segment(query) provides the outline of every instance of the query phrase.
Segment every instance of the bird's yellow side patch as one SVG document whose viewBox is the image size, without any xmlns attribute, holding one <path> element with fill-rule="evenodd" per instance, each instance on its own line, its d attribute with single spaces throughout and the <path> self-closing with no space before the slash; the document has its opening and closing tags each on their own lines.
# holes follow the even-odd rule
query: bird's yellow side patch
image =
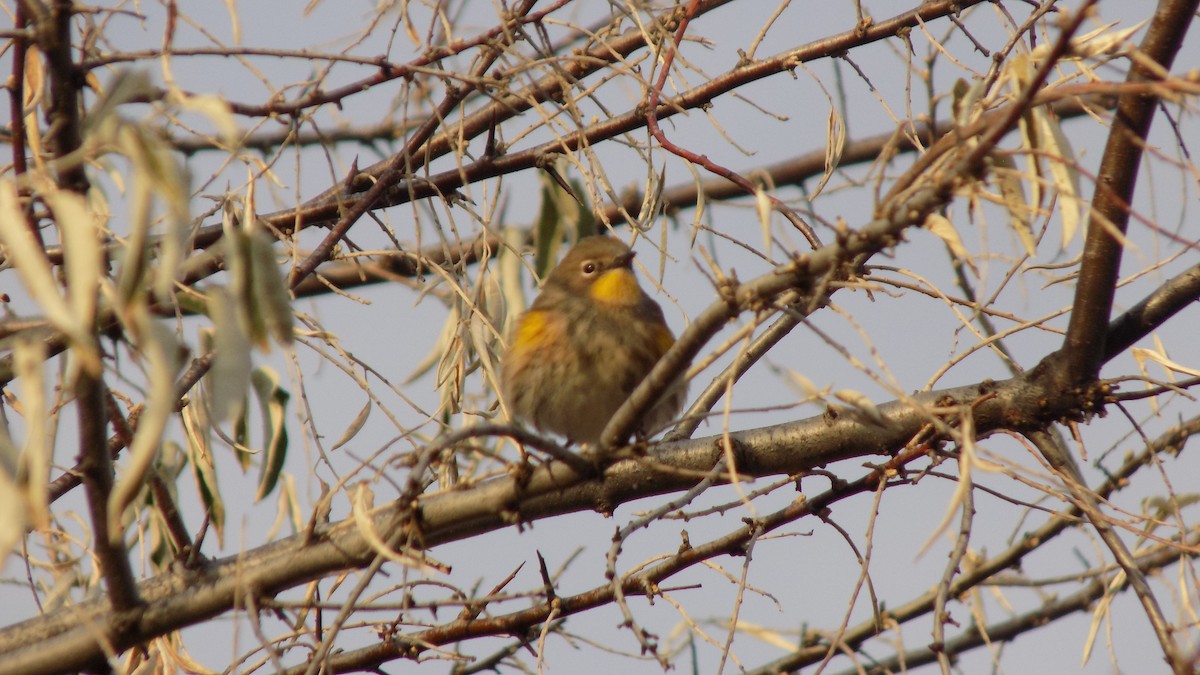
<svg viewBox="0 0 1200 675">
<path fill-rule="evenodd" d="M 603 273 L 591 286 L 589 291 L 592 298 L 597 301 L 611 304 L 632 305 L 641 301 L 641 290 L 632 271 L 624 268 L 616 268 Z"/>
<path fill-rule="evenodd" d="M 547 344 L 555 341 L 556 337 L 555 333 L 560 329 L 545 311 L 529 311 L 522 316 L 517 328 L 517 333 L 514 344 L 515 348 L 538 350 Z"/>
</svg>

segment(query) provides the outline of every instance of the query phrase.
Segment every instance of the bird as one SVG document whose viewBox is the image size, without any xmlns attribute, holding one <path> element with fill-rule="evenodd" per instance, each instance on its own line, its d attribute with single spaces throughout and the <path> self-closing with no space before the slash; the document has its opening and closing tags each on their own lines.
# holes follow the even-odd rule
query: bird
<svg viewBox="0 0 1200 675">
<path fill-rule="evenodd" d="M 604 426 L 675 341 L 660 306 L 642 290 L 633 271 L 634 250 L 613 236 L 597 235 L 580 239 L 548 275 L 535 301 L 517 319 L 501 364 L 501 392 L 513 416 L 541 430 L 587 446 L 598 447 Z M 643 416 L 636 434 L 646 438 L 677 417 L 688 394 L 682 375 Z"/>
</svg>

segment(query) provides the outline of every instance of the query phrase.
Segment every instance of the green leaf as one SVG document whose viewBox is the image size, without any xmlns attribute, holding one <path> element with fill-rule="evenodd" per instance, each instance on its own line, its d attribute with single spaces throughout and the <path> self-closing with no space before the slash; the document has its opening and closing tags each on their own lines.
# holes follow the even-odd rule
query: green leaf
<svg viewBox="0 0 1200 675">
<path fill-rule="evenodd" d="M 1031 226 L 1031 221 L 1034 214 L 1034 208 L 1026 198 L 1022 174 L 1017 169 L 1015 163 L 1009 156 L 1001 153 L 993 153 L 989 158 L 992 164 L 990 174 L 998 186 L 1002 200 L 1008 215 L 1008 222 L 1011 229 L 1016 233 L 1029 257 L 1035 257 L 1037 241 Z M 1031 183 L 1037 180 L 1037 176 L 1029 176 Z"/>
<path fill-rule="evenodd" d="M 215 355 L 212 368 L 205 376 L 205 383 L 210 399 L 212 412 L 218 424 L 235 418 L 245 406 L 245 400 L 253 364 L 251 356 L 251 341 L 240 318 L 238 303 L 225 288 L 217 286 L 209 289 L 206 294 L 208 315 L 214 326 L 201 332 L 202 344 L 210 343 Z"/>
<path fill-rule="evenodd" d="M 279 377 L 273 369 L 263 366 L 254 369 L 251 378 L 252 386 L 260 405 L 264 440 L 259 483 L 255 500 L 259 501 L 271 493 L 275 488 L 286 457 L 288 438 L 285 422 L 285 411 L 290 395 L 279 386 Z"/>
<path fill-rule="evenodd" d="M 1070 244 L 1083 220 L 1086 205 L 1081 198 L 1080 181 L 1079 174 L 1076 168 L 1076 156 L 1066 136 L 1057 121 L 1051 115 L 1041 108 L 1034 108 L 1033 115 L 1039 130 L 1041 139 L 1044 144 L 1051 180 L 1057 193 L 1057 208 L 1060 215 L 1062 227 L 1062 244 L 1063 248 Z"/>
<path fill-rule="evenodd" d="M 539 280 L 544 279 L 556 263 L 564 232 L 562 219 L 559 207 L 559 200 L 554 197 L 561 189 L 554 180 L 544 173 L 539 176 L 542 184 L 541 197 L 538 216 L 535 222 L 535 249 L 534 268 Z"/>
<path fill-rule="evenodd" d="M 212 526 L 217 535 L 219 545 L 223 546 L 223 537 L 225 521 L 225 508 L 220 494 L 208 431 L 209 421 L 206 414 L 202 395 L 195 395 L 188 406 L 183 409 L 182 416 L 187 437 L 187 453 L 198 490 Z"/>
<path fill-rule="evenodd" d="M 275 259 L 274 241 L 264 230 L 257 230 L 251 234 L 249 241 L 250 257 L 250 274 L 254 296 L 254 305 L 259 309 L 267 330 L 277 343 L 290 346 L 293 336 L 293 315 L 291 305 L 291 296 L 284 281 L 280 268 Z"/>
<path fill-rule="evenodd" d="M 0 245 L 8 248 L 6 259 L 17 262 L 16 269 L 30 296 L 48 320 L 70 337 L 73 345 L 80 348 L 76 355 L 83 357 L 85 367 L 94 368 L 93 372 L 99 372 L 99 358 L 92 334 L 92 323 L 84 317 L 76 315 L 57 285 L 50 263 L 43 250 L 28 229 L 14 182 L 4 180 L 0 185 Z M 46 198 L 59 191 L 52 183 L 34 186 Z"/>
<path fill-rule="evenodd" d="M 149 392 L 145 409 L 139 419 L 138 427 L 130 444 L 123 467 L 108 499 L 108 516 L 110 537 L 114 543 L 121 543 L 124 510 L 133 502 L 143 485 L 161 444 L 167 421 L 175 413 L 175 379 L 180 368 L 180 346 L 173 332 L 150 316 L 149 312 L 143 305 L 133 305 L 128 316 L 127 332 L 134 338 L 138 350 L 143 354 L 148 366 Z"/>
</svg>

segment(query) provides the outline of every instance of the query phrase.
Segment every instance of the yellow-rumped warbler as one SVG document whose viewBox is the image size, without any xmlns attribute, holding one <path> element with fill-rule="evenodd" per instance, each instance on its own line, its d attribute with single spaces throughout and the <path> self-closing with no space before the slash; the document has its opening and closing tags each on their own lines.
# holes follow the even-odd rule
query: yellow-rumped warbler
<svg viewBox="0 0 1200 675">
<path fill-rule="evenodd" d="M 659 305 L 641 289 L 632 270 L 633 251 L 618 239 L 603 235 L 582 238 L 550 273 L 533 305 L 519 317 L 502 364 L 502 391 L 513 415 L 541 429 L 561 435 L 575 442 L 596 445 L 607 422 L 675 341 Z M 641 433 L 654 433 L 677 416 L 686 398 L 686 385 L 681 377 L 642 418 Z"/>
</svg>

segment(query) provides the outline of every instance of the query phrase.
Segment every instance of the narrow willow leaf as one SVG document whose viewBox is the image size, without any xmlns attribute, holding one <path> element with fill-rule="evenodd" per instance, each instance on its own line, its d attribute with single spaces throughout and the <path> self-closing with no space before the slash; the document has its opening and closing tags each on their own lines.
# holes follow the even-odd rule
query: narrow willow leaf
<svg viewBox="0 0 1200 675">
<path fill-rule="evenodd" d="M 841 389 L 834 392 L 835 398 L 851 406 L 849 409 L 843 408 L 843 412 L 847 412 L 853 417 L 872 425 L 880 427 L 887 427 L 887 421 L 880 412 L 877 406 L 864 394 L 855 390 L 847 389 Z"/>
<path fill-rule="evenodd" d="M 1144 348 L 1133 348 L 1130 353 L 1137 361 L 1143 372 L 1147 371 L 1145 365 L 1147 361 L 1156 363 L 1169 371 L 1183 374 L 1192 377 L 1200 377 L 1200 370 L 1183 365 L 1174 361 L 1169 358 L 1162 352 Z"/>
<path fill-rule="evenodd" d="M 163 660 L 161 669 L 154 669 L 168 672 L 185 672 L 197 675 L 217 675 L 218 671 L 208 669 L 191 657 L 183 642 L 182 636 L 178 631 L 155 639 L 152 643 L 151 654 L 156 649 Z"/>
<path fill-rule="evenodd" d="M 1018 124 L 1020 133 L 1022 153 L 1026 167 L 1025 181 L 1029 187 L 1029 197 L 1028 201 L 1032 213 L 1036 213 L 1042 208 L 1044 179 L 1042 165 L 1039 136 L 1037 130 L 1037 125 L 1031 113 L 1027 113 L 1021 116 Z"/>
<path fill-rule="evenodd" d="M 20 465 L 21 461 L 21 453 L 12 437 L 7 421 L 7 415 L 0 414 L 0 471 L 14 479 L 21 470 Z M 21 378 L 19 371 L 15 371 L 17 378 Z M 21 404 L 22 412 L 25 406 Z M 16 359 L 14 353 L 14 367 Z M 23 413 L 22 417 L 29 417 Z M 19 402 L 18 398 L 14 403 Z M 14 405 L 14 410 L 18 407 Z"/>
<path fill-rule="evenodd" d="M 80 367 L 93 374 L 98 374 L 102 368 L 98 346 L 93 335 L 100 285 L 105 266 L 99 239 L 101 226 L 82 195 L 63 190 L 53 190 L 43 196 L 53 213 L 62 233 L 68 300 L 73 316 L 88 336 L 72 345 L 73 368 Z"/>
<path fill-rule="evenodd" d="M 251 378 L 253 388 L 260 405 L 263 433 L 263 453 L 261 457 L 260 476 L 255 501 L 261 500 L 274 490 L 285 461 L 288 445 L 288 437 L 285 421 L 286 406 L 290 396 L 286 391 L 279 386 L 279 378 L 274 370 L 264 366 L 254 368 Z"/>
<path fill-rule="evenodd" d="M 176 398 L 174 393 L 176 376 L 179 370 L 179 346 L 172 331 L 152 318 L 146 309 L 136 305 L 130 316 L 129 332 L 135 339 L 135 343 L 147 363 L 149 390 L 145 409 L 140 418 L 123 467 L 110 495 L 108 505 L 108 516 L 110 535 L 114 543 L 120 542 L 122 535 L 122 518 L 125 508 L 132 504 L 143 485 L 161 442 L 167 421 L 174 412 Z"/>
<path fill-rule="evenodd" d="M 228 146 L 235 146 L 238 142 L 238 128 L 228 102 L 220 96 L 208 95 L 187 94 L 172 86 L 169 91 L 168 102 L 177 106 L 183 111 L 196 113 L 208 119 L 215 127 L 221 140 Z"/>
<path fill-rule="evenodd" d="M 25 535 L 27 517 L 25 510 L 25 503 L 16 474 L 4 465 L 0 465 L 0 559 L 7 560 L 10 553 L 12 553 Z"/>
<path fill-rule="evenodd" d="M 785 385 L 798 394 L 801 400 L 808 401 L 818 400 L 824 397 L 827 392 L 819 390 L 816 386 L 809 378 L 798 372 L 789 369 L 781 372 L 787 377 L 783 380 Z"/>
<path fill-rule="evenodd" d="M 393 562 L 428 573 L 439 572 L 438 568 L 427 564 L 415 557 L 398 552 L 388 546 L 379 533 L 376 527 L 372 516 L 373 506 L 373 494 L 366 482 L 356 485 L 351 494 L 352 517 L 353 521 L 366 544 L 379 555 Z"/>
<path fill-rule="evenodd" d="M 1117 591 L 1123 587 L 1127 579 L 1124 570 L 1118 570 L 1107 586 L 1104 594 L 1098 601 L 1094 610 L 1082 653 L 1080 665 L 1082 669 L 1089 660 L 1099 633 L 1100 626 L 1105 622 L 1111 622 L 1111 610 L 1112 602 L 1115 598 Z"/>
<path fill-rule="evenodd" d="M 19 381 L 26 437 L 19 460 L 6 465 L 16 469 L 12 474 L 18 482 L 18 488 L 13 494 L 23 500 L 21 526 L 46 527 L 50 521 L 48 486 L 51 462 L 50 413 L 45 390 L 44 368 L 46 364 L 47 353 L 45 344 L 41 341 L 20 339 L 13 346 L 14 373 Z M 5 427 L 0 429 L 0 452 L 7 454 L 13 451 L 12 442 Z"/>
<path fill-rule="evenodd" d="M 193 476 L 210 522 L 218 538 L 218 544 L 223 545 L 223 537 L 226 520 L 226 511 L 219 487 L 209 435 L 209 419 L 206 413 L 207 407 L 201 394 L 193 395 L 190 403 L 181 411 L 187 440 L 187 453 Z"/>
<path fill-rule="evenodd" d="M 498 363 L 494 359 L 494 348 L 497 331 L 501 329 L 505 311 L 504 299 L 498 282 L 490 270 L 490 264 L 480 266 L 479 276 L 475 285 L 475 297 L 468 324 L 471 352 L 481 371 L 485 385 L 489 391 L 495 391 L 499 389 Z"/>
<path fill-rule="evenodd" d="M 1086 59 L 1107 54 L 1117 53 L 1124 51 L 1130 37 L 1141 29 L 1148 22 L 1144 20 L 1128 28 L 1119 30 L 1110 30 L 1120 22 L 1111 22 L 1083 35 L 1076 36 L 1070 40 L 1070 49 L 1059 60 L 1063 62 L 1073 60 Z M 1045 59 L 1055 45 L 1046 42 L 1033 51 L 1032 55 L 1034 59 L 1040 61 Z"/>
<path fill-rule="evenodd" d="M 149 543 L 150 559 L 159 570 L 164 570 L 181 552 L 168 530 L 166 510 L 169 504 L 159 501 L 157 491 L 146 490 L 143 494 L 147 508 L 153 515 L 144 521 L 149 525 Z M 178 504 L 178 479 L 188 462 L 186 453 L 180 444 L 171 440 L 164 440 L 151 470 L 161 481 L 162 486 L 169 496 L 170 502 Z"/>
<path fill-rule="evenodd" d="M 267 331 L 281 345 L 290 345 L 293 338 L 293 314 L 291 304 L 291 297 L 278 264 L 275 259 L 274 241 L 265 231 L 257 230 L 250 235 L 250 255 L 251 277 L 255 291 L 255 305 L 260 309 Z"/>
<path fill-rule="evenodd" d="M 134 189 L 149 191 L 165 208 L 165 216 L 158 220 L 161 235 L 154 251 L 156 259 L 153 269 L 152 291 L 161 302 L 167 302 L 172 298 L 176 279 L 180 278 L 181 264 L 189 252 L 190 192 L 187 172 L 177 160 L 168 144 L 156 133 L 140 125 L 129 125 L 136 142 L 131 144 L 130 155 L 135 167 Z"/>
<path fill-rule="evenodd" d="M 99 240 L 99 227 L 83 196 L 73 192 L 54 189 L 43 197 L 55 216 L 55 221 L 61 229 L 70 309 L 80 323 L 89 326 L 94 322 L 97 299 L 97 292 L 102 274 L 103 258 Z"/>
<path fill-rule="evenodd" d="M 92 107 L 85 122 L 88 129 L 94 133 L 99 127 L 115 120 L 119 123 L 118 107 L 124 104 L 157 96 L 156 89 L 148 74 L 144 70 L 126 68 L 118 70 L 114 76 L 102 87 L 100 101 Z"/>
<path fill-rule="evenodd" d="M 73 344 L 86 345 L 91 343 L 90 323 L 85 323 L 75 316 L 55 281 L 49 261 L 29 230 L 21 208 L 13 181 L 0 181 L 0 244 L 8 249 L 6 257 L 8 261 L 17 261 L 15 267 L 30 296 L 45 316 L 52 324 L 71 338 Z"/>
<path fill-rule="evenodd" d="M 250 416 L 249 411 L 249 397 L 248 393 L 243 399 L 243 404 L 231 422 L 232 438 L 234 445 L 235 456 L 243 473 L 248 472 L 253 465 L 257 451 L 249 447 L 251 443 L 249 425 Z"/>
<path fill-rule="evenodd" d="M 258 305 L 259 301 L 258 291 L 255 287 L 251 234 L 233 211 L 233 205 L 226 208 L 223 219 L 223 243 L 226 254 L 226 267 L 230 279 L 228 290 L 244 335 L 252 344 L 265 348 L 268 342 L 266 320 Z"/>
<path fill-rule="evenodd" d="M 565 189 L 561 186 L 556 185 L 552 193 L 557 202 L 556 209 L 562 219 L 560 229 L 565 232 L 574 232 L 577 239 L 596 234 L 596 217 L 592 210 L 577 196 L 585 193 L 578 179 L 573 179 L 567 182 L 570 190 Z M 559 166 L 560 173 L 566 170 L 568 164 L 563 160 Z"/>
<path fill-rule="evenodd" d="M 471 307 L 466 307 L 462 299 L 456 296 L 454 300 L 454 316 L 465 316 L 463 320 L 452 326 L 448 326 L 450 332 L 446 341 L 435 348 L 438 360 L 434 381 L 440 396 L 440 409 L 454 415 L 461 411 L 461 404 L 469 355 L 465 329 L 470 320 Z"/>
<path fill-rule="evenodd" d="M 948 219 L 937 213 L 928 215 L 925 222 L 925 227 L 944 242 L 954 256 L 978 274 L 978 270 L 962 241 L 956 229 Z"/>
<path fill-rule="evenodd" d="M 131 166 L 130 213 L 125 266 L 119 284 L 121 301 L 128 301 L 142 290 L 141 280 L 148 270 L 153 269 L 153 291 L 160 302 L 170 302 L 181 263 L 186 254 L 179 243 L 187 237 L 186 225 L 190 218 L 190 190 L 186 171 L 167 142 L 158 131 L 142 123 L 124 120 L 117 112 L 117 106 L 154 93 L 148 79 L 121 74 L 116 78 L 101 106 L 89 117 L 88 124 L 92 130 L 87 139 L 90 152 L 97 154 L 114 152 L 127 158 Z M 156 247 L 147 247 L 146 240 L 154 222 L 153 203 L 159 201 L 167 211 L 160 221 L 164 236 Z M 113 180 L 124 178 L 122 172 L 110 171 Z M 159 264 L 152 266 L 149 261 L 156 256 Z"/>
<path fill-rule="evenodd" d="M 534 224 L 535 236 L 535 246 L 534 269 L 539 280 L 543 280 L 556 263 L 565 230 L 557 196 L 561 189 L 549 175 L 542 173 L 538 177 L 542 185 L 539 211 Z"/>
<path fill-rule="evenodd" d="M 1029 203 L 1034 213 L 1041 209 L 1043 198 L 1043 183 L 1042 154 L 1043 144 L 1040 139 L 1041 135 L 1038 124 L 1031 111 L 1025 111 L 1019 119 L 1018 124 L 1022 151 L 1027 167 L 1027 181 L 1030 191 Z M 1028 54 L 1019 54 L 1004 67 L 1004 76 L 1011 85 L 1013 97 L 1019 96 L 1030 81 L 1034 73 L 1033 63 Z"/>
<path fill-rule="evenodd" d="M 363 427 L 368 419 L 373 405 L 372 401 L 368 399 L 342 435 L 331 447 L 331 451 L 338 449 L 354 438 Z"/>
<path fill-rule="evenodd" d="M 795 649 L 796 639 L 794 635 L 764 626 L 739 620 L 736 625 L 736 630 L 740 633 L 753 637 L 765 643 L 781 649 L 790 651 Z"/>
<path fill-rule="evenodd" d="M 1143 499 L 1141 503 L 1144 524 L 1137 539 L 1138 549 L 1156 532 L 1168 527 L 1174 514 L 1179 513 L 1200 501 L 1200 494 L 1192 493 L 1180 493 L 1169 496 L 1157 495 Z M 1171 535 L 1167 534 L 1166 539 Z"/>
<path fill-rule="evenodd" d="M 823 190 L 839 165 L 844 150 L 846 139 L 846 125 L 836 107 L 830 107 L 827 122 L 827 132 L 825 158 L 825 170 L 818 184 L 807 199 L 815 199 Z"/>
<path fill-rule="evenodd" d="M 453 342 L 457 335 L 458 327 L 461 317 L 459 311 L 458 303 L 452 303 L 437 339 L 427 355 L 417 365 L 409 376 L 404 380 L 404 384 L 410 384 L 428 373 L 436 367 L 440 368 Z"/>
<path fill-rule="evenodd" d="M 1008 217 L 1009 226 L 1017 235 L 1030 258 L 1036 255 L 1036 239 L 1032 230 L 1031 221 L 1034 210 L 1026 198 L 1022 176 L 1017 170 L 1014 162 L 1007 154 L 995 153 L 991 156 L 993 169 L 990 175 L 994 178 L 999 189 Z"/>
<path fill-rule="evenodd" d="M 637 214 L 634 214 L 637 230 L 646 231 L 652 226 L 658 214 L 664 207 L 662 196 L 665 185 L 665 165 L 660 168 L 659 172 L 655 173 L 652 164 L 648 163 L 646 182 L 642 201 Z"/>
<path fill-rule="evenodd" d="M 763 250 L 765 254 L 769 255 L 772 248 L 771 217 L 772 211 L 772 205 L 770 197 L 762 187 L 757 187 L 754 193 L 756 214 L 758 219 L 763 239 Z"/>
<path fill-rule="evenodd" d="M 980 102 L 986 92 L 986 83 L 982 80 L 976 80 L 968 84 L 965 80 L 960 79 L 956 82 L 953 92 L 952 110 L 956 124 L 961 127 L 967 126 L 983 115 L 984 109 Z"/>
<path fill-rule="evenodd" d="M 251 355 L 252 346 L 249 336 L 245 333 L 234 298 L 223 287 L 215 286 L 208 289 L 206 294 L 208 318 L 214 323 L 211 332 L 212 349 L 215 355 L 212 367 L 205 376 L 206 389 L 212 408 L 215 423 L 220 424 L 233 419 L 244 405 L 253 366 Z"/>
<path fill-rule="evenodd" d="M 129 224 L 129 232 L 119 253 L 120 263 L 117 275 L 117 300 L 120 308 L 124 308 L 142 291 L 153 253 L 149 235 L 153 197 L 145 181 L 135 180 L 128 201 L 129 215 L 127 219 Z"/>
<path fill-rule="evenodd" d="M 1079 228 L 1082 216 L 1082 202 L 1080 198 L 1080 181 L 1078 172 L 1075 168 L 1075 155 L 1069 142 L 1058 123 L 1043 108 L 1036 108 L 1033 112 L 1048 159 L 1051 180 L 1057 193 L 1057 206 L 1061 218 L 1062 232 L 1062 244 L 1064 248 L 1071 242 Z"/>
<path fill-rule="evenodd" d="M 140 290 L 140 283 L 151 255 L 166 255 L 154 268 L 154 293 L 162 302 L 169 299 L 183 254 L 176 245 L 189 218 L 190 194 L 186 172 L 172 149 L 158 131 L 144 124 L 123 119 L 118 113 L 118 106 L 155 94 L 153 85 L 144 74 L 125 71 L 117 75 L 109 85 L 106 96 L 88 118 L 89 132 L 87 139 L 90 151 L 96 154 L 115 152 L 127 158 L 132 166 L 131 211 L 129 241 L 132 245 L 128 269 L 120 284 L 122 300 L 127 300 Z M 153 220 L 152 203 L 156 198 L 165 206 L 167 215 L 161 221 L 165 231 L 161 245 L 150 250 L 142 249 Z"/>
<path fill-rule="evenodd" d="M 44 150 L 42 125 L 38 115 L 39 108 L 45 107 L 45 100 L 50 88 L 46 86 L 46 72 L 44 58 L 33 42 L 27 43 L 24 75 L 24 99 L 22 108 L 26 113 L 24 118 L 26 131 L 27 155 L 32 157 L 37 173 L 44 174 L 48 173 L 47 160 L 49 154 Z"/>
<path fill-rule="evenodd" d="M 291 525 L 291 532 L 294 534 L 302 531 L 310 515 L 301 505 L 298 496 L 294 477 L 285 473 L 281 478 L 277 496 L 277 518 L 266 536 L 266 540 L 275 541 L 285 523 Z"/>
</svg>

